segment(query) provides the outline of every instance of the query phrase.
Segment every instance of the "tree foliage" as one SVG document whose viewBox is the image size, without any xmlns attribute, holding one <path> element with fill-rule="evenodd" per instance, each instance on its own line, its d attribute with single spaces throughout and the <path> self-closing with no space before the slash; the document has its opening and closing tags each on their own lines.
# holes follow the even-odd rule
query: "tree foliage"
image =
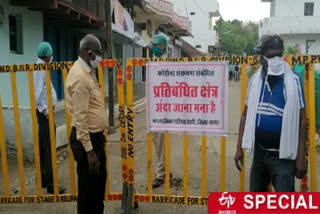
<svg viewBox="0 0 320 214">
<path fill-rule="evenodd" d="M 285 55 L 291 55 L 298 54 L 299 53 L 299 49 L 297 47 L 291 46 L 286 46 L 284 52 Z"/>
<path fill-rule="evenodd" d="M 254 22 L 248 21 L 250 22 L 245 22 L 235 19 L 231 21 L 226 21 L 221 18 L 216 21 L 215 27 L 219 36 L 220 43 L 222 52 L 228 55 L 242 55 L 245 51 L 249 56 L 255 54 L 255 48 L 258 43 L 258 24 Z"/>
</svg>

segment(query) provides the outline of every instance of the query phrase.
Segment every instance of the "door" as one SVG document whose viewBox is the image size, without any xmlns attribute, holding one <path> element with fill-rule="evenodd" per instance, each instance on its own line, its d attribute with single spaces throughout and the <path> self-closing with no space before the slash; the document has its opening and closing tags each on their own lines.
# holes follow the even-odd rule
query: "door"
<svg viewBox="0 0 320 214">
<path fill-rule="evenodd" d="M 53 51 L 53 62 L 55 62 L 59 61 L 59 48 L 60 44 L 59 35 L 58 31 L 54 28 L 52 26 L 44 25 L 44 34 L 45 32 L 44 40 L 50 43 L 52 47 Z M 60 80 L 58 71 L 52 70 L 50 72 L 52 84 L 57 94 L 57 99 L 60 100 L 62 99 L 60 87 L 61 84 L 59 82 Z"/>
<path fill-rule="evenodd" d="M 56 27 L 53 22 L 49 24 L 45 24 L 44 30 L 45 34 L 44 39 L 50 43 L 53 49 L 53 62 L 76 61 L 78 57 L 78 49 L 80 40 L 83 34 L 78 31 L 67 26 L 60 25 Z M 61 70 L 57 71 L 51 71 L 51 80 L 53 85 L 56 90 L 58 100 L 63 100 L 64 96 L 63 75 Z"/>
</svg>

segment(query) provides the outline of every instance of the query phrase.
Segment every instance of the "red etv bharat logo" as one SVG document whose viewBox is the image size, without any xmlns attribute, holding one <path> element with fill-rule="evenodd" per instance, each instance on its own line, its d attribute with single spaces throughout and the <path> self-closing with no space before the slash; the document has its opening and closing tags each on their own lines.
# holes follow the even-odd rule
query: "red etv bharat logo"
<svg viewBox="0 0 320 214">
<path fill-rule="evenodd" d="M 227 206 L 228 210 L 235 202 L 236 198 L 231 196 L 230 193 L 228 196 L 228 192 L 226 192 L 222 193 L 222 196 L 218 199 L 220 203 L 221 206 Z"/>
</svg>

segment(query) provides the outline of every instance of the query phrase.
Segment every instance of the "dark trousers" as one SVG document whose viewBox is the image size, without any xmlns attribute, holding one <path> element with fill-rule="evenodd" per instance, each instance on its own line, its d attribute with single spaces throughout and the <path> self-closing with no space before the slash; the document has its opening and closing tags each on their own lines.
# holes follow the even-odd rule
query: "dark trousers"
<svg viewBox="0 0 320 214">
<path fill-rule="evenodd" d="M 90 137 L 94 152 L 95 152 L 100 163 L 100 167 L 99 174 L 95 175 L 89 173 L 89 167 L 87 158 L 87 154 L 82 145 L 77 139 L 76 127 L 73 127 L 70 137 L 70 142 L 73 154 L 75 159 L 77 163 L 78 185 L 78 199 L 77 206 L 78 214 L 102 214 L 104 209 L 104 198 L 106 182 L 107 175 L 106 168 L 106 157 L 104 148 L 105 146 L 105 138 L 103 132 L 95 133 L 90 133 Z"/>
<path fill-rule="evenodd" d="M 51 147 L 50 130 L 49 125 L 49 121 L 45 115 L 41 113 L 37 110 L 38 129 L 39 141 L 39 145 L 40 161 L 41 171 L 42 187 L 44 188 L 48 186 L 53 185 L 53 177 Z M 54 126 L 55 128 L 54 132 L 55 130 L 56 132 L 56 127 Z"/>
<path fill-rule="evenodd" d="M 233 75 L 232 71 L 230 72 L 229 70 L 229 80 L 233 80 Z"/>
<path fill-rule="evenodd" d="M 279 159 L 279 152 L 272 152 L 263 150 L 256 142 L 254 152 L 254 157 L 251 169 L 250 178 L 250 192 L 268 192 L 268 184 L 271 182 L 276 192 L 295 192 L 295 161 L 291 160 Z"/>
</svg>

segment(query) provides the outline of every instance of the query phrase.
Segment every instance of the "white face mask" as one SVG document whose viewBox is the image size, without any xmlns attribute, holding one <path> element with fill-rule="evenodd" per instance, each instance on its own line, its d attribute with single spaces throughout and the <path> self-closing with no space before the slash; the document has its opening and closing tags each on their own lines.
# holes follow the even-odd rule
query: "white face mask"
<svg viewBox="0 0 320 214">
<path fill-rule="evenodd" d="M 91 68 L 95 69 L 98 68 L 99 65 L 101 60 L 102 60 L 102 57 L 101 56 L 97 56 L 96 54 L 95 59 L 96 60 L 90 60 L 90 64 Z"/>
<path fill-rule="evenodd" d="M 275 56 L 277 57 L 269 58 L 264 57 L 264 58 L 268 63 L 268 71 L 267 75 L 279 76 L 284 74 L 285 66 L 283 57 L 281 57 Z"/>
</svg>

